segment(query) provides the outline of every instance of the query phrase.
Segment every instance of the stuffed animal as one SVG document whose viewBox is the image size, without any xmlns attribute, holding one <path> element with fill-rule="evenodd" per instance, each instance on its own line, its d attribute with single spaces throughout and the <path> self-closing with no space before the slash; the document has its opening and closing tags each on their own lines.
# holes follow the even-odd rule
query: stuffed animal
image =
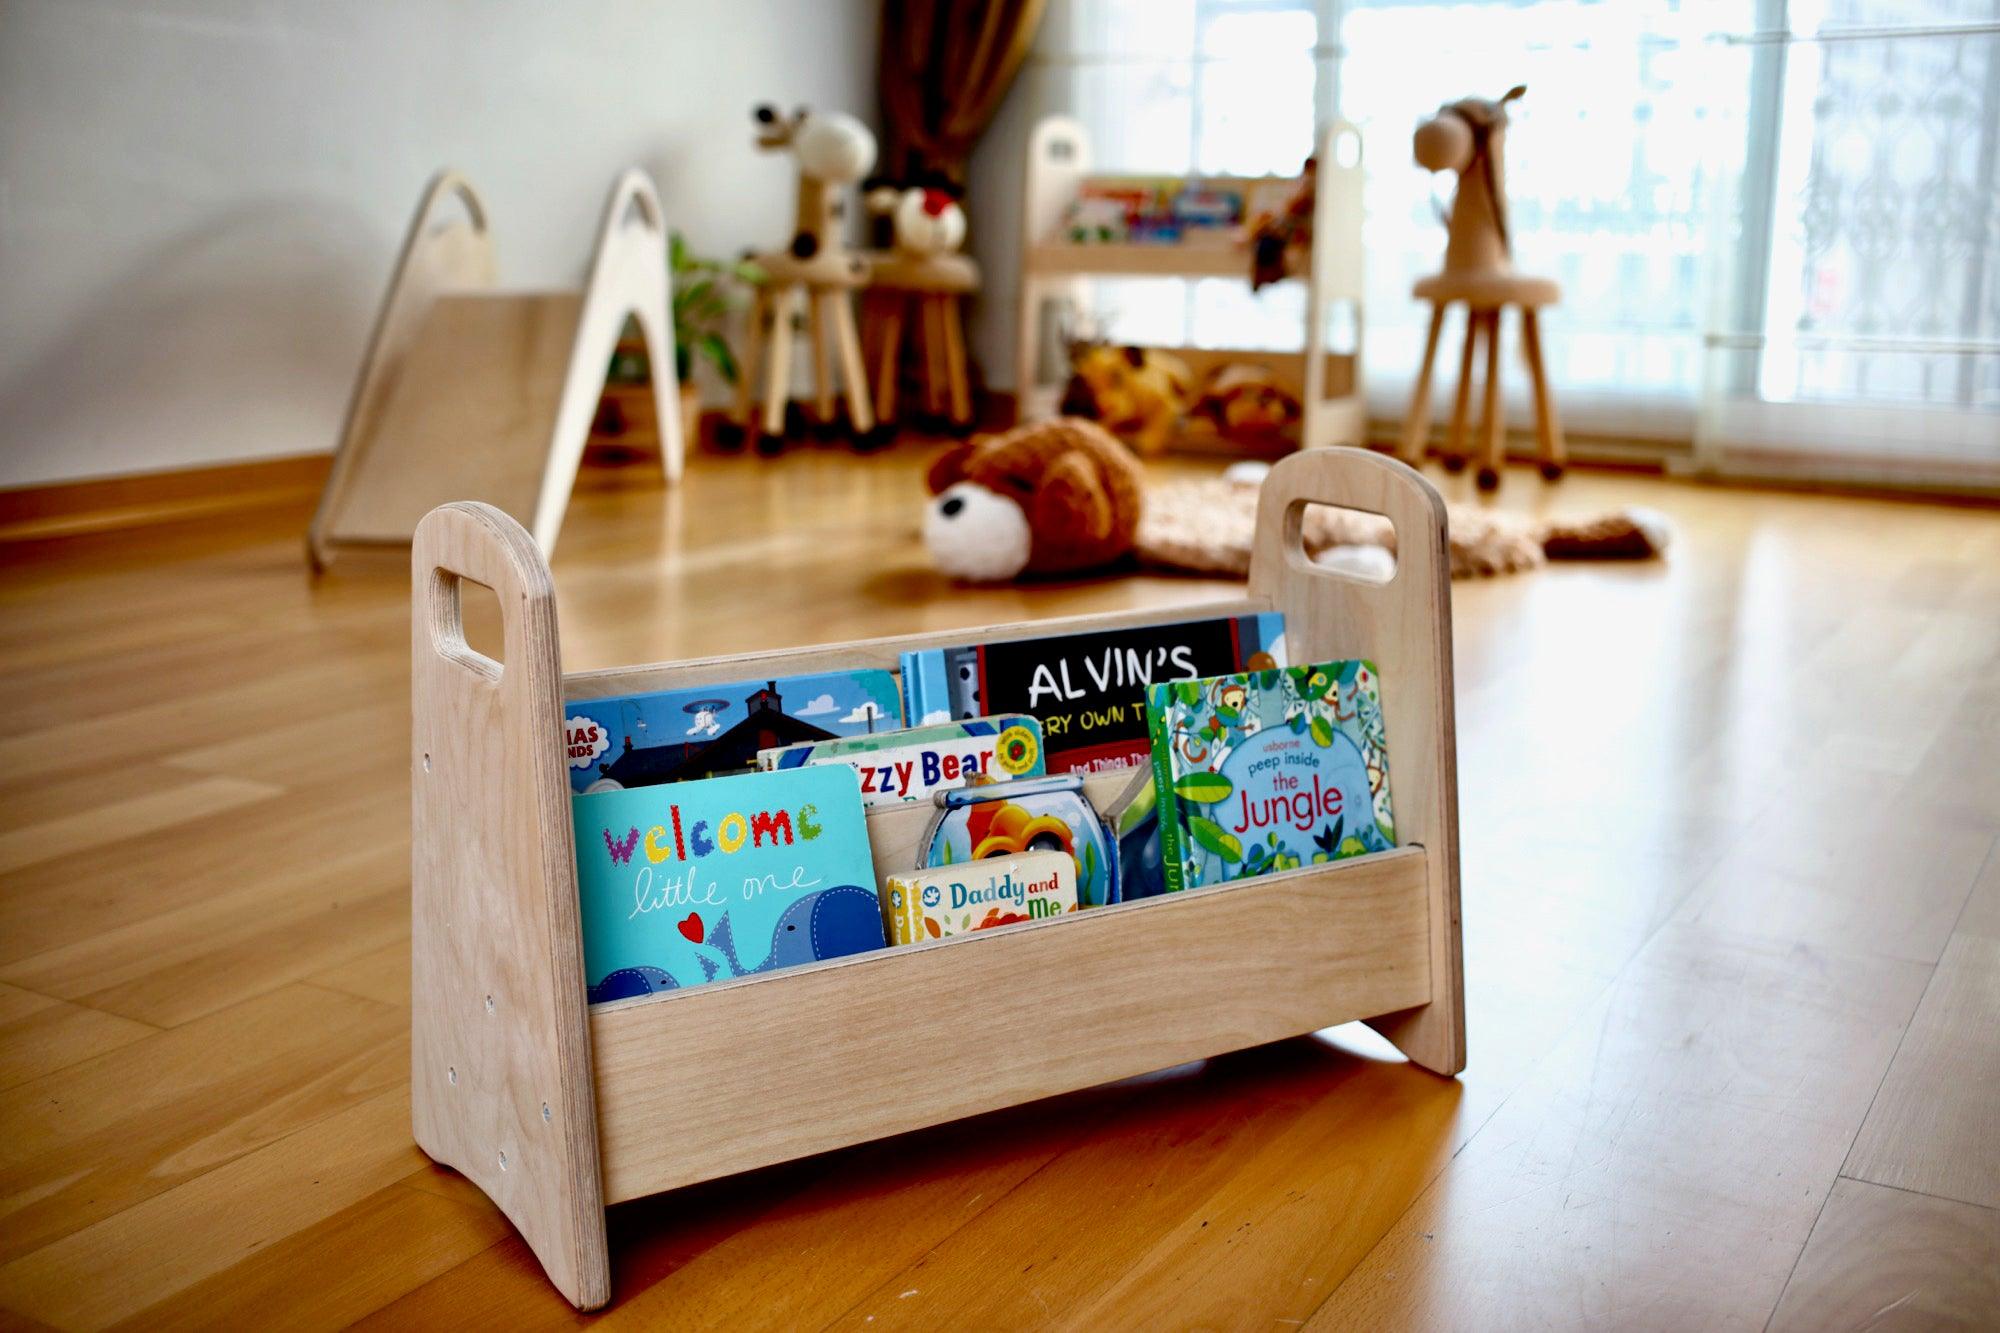
<svg viewBox="0 0 2000 1333">
<path fill-rule="evenodd" d="M 1261 443 L 1278 439 L 1303 416 L 1299 397 L 1266 367 L 1247 363 L 1227 363 L 1216 368 L 1206 380 L 1193 414 L 1208 418 L 1225 439 Z"/>
<path fill-rule="evenodd" d="M 925 257 L 954 253 L 964 245 L 968 222 L 961 202 L 962 190 L 949 180 L 940 176 L 926 175 L 911 182 L 898 182 L 877 178 L 863 183 L 863 196 L 870 214 L 890 218 L 895 249 L 911 256 Z"/>
<path fill-rule="evenodd" d="M 1310 248 L 1316 199 L 1316 157 L 1307 157 L 1297 189 L 1277 214 L 1254 218 L 1250 228 L 1252 264 L 1251 289 L 1253 293 L 1284 278 L 1288 272 L 1303 271 L 1303 258 Z"/>
<path fill-rule="evenodd" d="M 1094 342 L 1076 342 L 1070 348 L 1072 371 L 1060 408 L 1067 415 L 1094 420 L 1127 441 L 1143 456 L 1156 456 L 1163 451 L 1194 399 L 1192 375 L 1184 362 L 1167 352 L 1133 346 L 1116 347 Z"/>
<path fill-rule="evenodd" d="M 1113 563 L 1131 551 L 1141 515 L 1142 482 L 1139 464 L 1125 446 L 1092 421 L 1058 417 L 954 446 L 934 462 L 927 477 L 932 499 L 923 522 L 923 539 L 939 569 L 953 577 L 976 582 L 1005 581 L 1023 573 L 1072 573 Z"/>
</svg>

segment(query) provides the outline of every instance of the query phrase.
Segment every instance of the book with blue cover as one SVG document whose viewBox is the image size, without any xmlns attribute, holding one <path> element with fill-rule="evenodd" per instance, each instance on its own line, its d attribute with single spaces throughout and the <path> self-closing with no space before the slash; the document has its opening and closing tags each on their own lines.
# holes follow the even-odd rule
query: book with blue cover
<svg viewBox="0 0 2000 1333">
<path fill-rule="evenodd" d="M 756 770 L 762 750 L 805 742 L 864 735 L 903 727 L 900 696 L 893 674 L 881 669 L 856 669 L 572 702 L 565 705 L 565 746 L 572 792 L 619 790 Z"/>
<path fill-rule="evenodd" d="M 823 766 L 577 795 L 572 802 L 586 978 L 592 1003 L 672 990 L 887 946 L 857 776 L 850 767 Z"/>
<path fill-rule="evenodd" d="M 914 726 L 1002 713 L 1026 713 L 1041 719 L 1047 773 L 1090 772 L 1145 763 L 1150 748 L 1145 711 L 1145 689 L 1154 682 L 1215 676 L 1242 670 L 1282 666 L 1287 662 L 1282 613 L 1267 612 L 904 653 L 901 663 L 907 715 Z"/>
<path fill-rule="evenodd" d="M 1396 846 L 1379 675 L 1368 660 L 1347 660 L 1153 685 L 1146 695 L 1166 890 L 1173 892 L 1392 848 Z"/>
</svg>

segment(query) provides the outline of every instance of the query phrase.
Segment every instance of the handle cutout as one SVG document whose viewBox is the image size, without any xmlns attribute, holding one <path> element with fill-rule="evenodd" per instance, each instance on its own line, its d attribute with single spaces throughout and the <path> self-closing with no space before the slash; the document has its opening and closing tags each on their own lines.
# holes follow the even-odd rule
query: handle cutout
<svg viewBox="0 0 2000 1333">
<path fill-rule="evenodd" d="M 438 654 L 496 682 L 505 668 L 505 627 L 499 598 L 493 587 L 441 568 L 433 572 L 430 621 L 433 644 Z"/>
<path fill-rule="evenodd" d="M 1400 537 L 1394 524 L 1386 515 L 1299 499 L 1290 508 L 1285 518 L 1286 546 L 1301 561 L 1318 572 L 1372 586 L 1385 586 L 1395 579 L 1399 566 L 1395 550 Z"/>
</svg>

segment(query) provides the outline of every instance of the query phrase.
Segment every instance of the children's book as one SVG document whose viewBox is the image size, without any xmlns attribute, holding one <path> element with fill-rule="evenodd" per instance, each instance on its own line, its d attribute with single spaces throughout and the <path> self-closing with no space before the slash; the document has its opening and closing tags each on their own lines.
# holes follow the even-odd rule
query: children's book
<svg viewBox="0 0 2000 1333">
<path fill-rule="evenodd" d="M 1395 847 L 1379 675 L 1368 660 L 1349 660 L 1153 685 L 1146 695 L 1166 888 L 1177 891 Z"/>
<path fill-rule="evenodd" d="M 572 800 L 586 978 L 592 1003 L 681 988 L 884 947 L 886 943 L 857 776 L 843 766 L 692 780 L 665 786 L 582 794 Z"/>
<path fill-rule="evenodd" d="M 1074 861 L 1062 852 L 1052 851 L 967 862 L 938 870 L 910 872 L 885 878 L 882 888 L 882 907 L 891 944 L 902 945 L 1055 916 L 1080 910 Z"/>
<path fill-rule="evenodd" d="M 859 772 L 864 806 L 892 805 L 927 799 L 934 791 L 1043 775 L 1042 733 L 1039 721 L 1028 715 L 1014 714 L 884 732 L 869 736 L 809 742 L 760 752 L 759 768 L 784 769 L 824 764 L 845 764 Z"/>
<path fill-rule="evenodd" d="M 572 792 L 619 790 L 755 770 L 761 750 L 896 729 L 903 725 L 899 694 L 891 672 L 861 669 L 573 702 L 565 706 L 565 741 Z"/>
<path fill-rule="evenodd" d="M 938 809 L 920 846 L 921 867 L 934 868 L 1040 851 L 1059 851 L 1072 857 L 1079 903 L 1086 908 L 1120 902 L 1119 865 L 1116 847 L 1102 819 L 1083 792 L 1083 777 L 1073 774 L 938 792 L 932 798 Z"/>
<path fill-rule="evenodd" d="M 1282 666 L 1286 661 L 1282 613 L 1256 614 L 904 653 L 902 668 L 908 715 L 915 725 L 1001 713 L 1027 713 L 1042 720 L 1048 773 L 1088 772 L 1145 762 L 1149 750 L 1144 689 L 1155 682 L 1215 676 L 1248 669 Z"/>
</svg>

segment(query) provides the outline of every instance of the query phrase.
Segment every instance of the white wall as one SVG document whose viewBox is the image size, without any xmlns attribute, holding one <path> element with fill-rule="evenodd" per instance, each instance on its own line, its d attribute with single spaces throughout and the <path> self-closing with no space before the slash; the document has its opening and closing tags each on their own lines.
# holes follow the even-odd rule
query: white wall
<svg viewBox="0 0 2000 1333">
<path fill-rule="evenodd" d="M 874 119 L 875 0 L 568 0 L 0 0 L 0 487 L 330 450 L 396 248 L 425 179 L 446 163 L 468 173 L 488 202 L 505 286 L 579 284 L 606 191 L 621 166 L 643 165 L 659 184 L 670 223 L 709 253 L 780 243 L 789 234 L 793 178 L 788 159 L 753 151 L 749 108 L 759 100 L 846 109 Z"/>
</svg>

